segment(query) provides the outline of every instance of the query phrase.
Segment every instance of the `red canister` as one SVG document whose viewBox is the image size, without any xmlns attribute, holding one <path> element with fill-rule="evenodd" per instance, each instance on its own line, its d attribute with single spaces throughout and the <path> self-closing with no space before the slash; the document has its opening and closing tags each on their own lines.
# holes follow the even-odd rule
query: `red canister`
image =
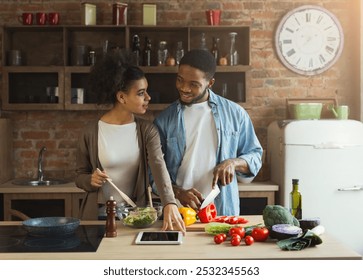
<svg viewBox="0 0 363 280">
<path fill-rule="evenodd" d="M 127 10 L 128 4 L 124 3 L 116 3 L 114 4 L 113 5 L 113 24 L 116 25 L 126 25 L 127 23 Z"/>
</svg>

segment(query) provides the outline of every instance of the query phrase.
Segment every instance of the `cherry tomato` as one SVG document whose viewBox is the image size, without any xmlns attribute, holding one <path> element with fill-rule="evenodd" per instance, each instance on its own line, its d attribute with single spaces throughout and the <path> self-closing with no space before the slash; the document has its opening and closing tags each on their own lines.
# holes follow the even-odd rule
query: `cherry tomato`
<svg viewBox="0 0 363 280">
<path fill-rule="evenodd" d="M 224 242 L 225 240 L 223 235 L 222 234 L 218 234 L 214 236 L 214 241 L 216 244 L 220 244 Z"/>
<path fill-rule="evenodd" d="M 252 238 L 253 237 L 255 241 L 264 241 L 268 238 L 269 234 L 269 230 L 267 228 L 263 227 L 257 227 L 253 228 L 253 229 L 251 233 Z"/>
<path fill-rule="evenodd" d="M 245 239 L 245 244 L 248 246 L 253 244 L 254 242 L 254 238 L 253 237 L 249 235 L 250 236 L 246 236 Z"/>
<path fill-rule="evenodd" d="M 245 235 L 245 229 L 242 227 L 233 227 L 229 229 L 229 235 L 232 236 L 234 234 L 238 234 L 242 239 Z"/>
<path fill-rule="evenodd" d="M 236 246 L 240 245 L 241 239 L 239 236 L 240 235 L 234 234 L 232 237 L 230 242 L 232 246 Z"/>
<path fill-rule="evenodd" d="M 238 222 L 238 217 L 234 216 L 230 216 L 228 219 L 228 223 L 231 224 L 237 224 Z"/>
<path fill-rule="evenodd" d="M 223 238 L 223 242 L 224 241 L 227 239 L 227 235 L 224 233 L 220 233 L 219 236 L 220 234 Z"/>
<path fill-rule="evenodd" d="M 239 237 L 241 236 L 235 233 L 231 235 L 231 239 L 235 239 L 233 238 L 238 239 L 242 240 L 241 239 L 243 238 Z"/>
</svg>

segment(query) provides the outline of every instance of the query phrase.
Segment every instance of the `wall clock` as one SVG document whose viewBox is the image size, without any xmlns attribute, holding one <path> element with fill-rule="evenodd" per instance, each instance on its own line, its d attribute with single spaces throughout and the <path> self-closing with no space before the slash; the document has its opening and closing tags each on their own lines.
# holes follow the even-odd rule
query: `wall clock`
<svg viewBox="0 0 363 280">
<path fill-rule="evenodd" d="M 292 10 L 285 15 L 280 22 L 277 28 L 275 36 L 275 42 L 277 54 L 282 63 L 289 69 L 299 74 L 310 76 L 322 73 L 331 67 L 339 58 L 343 49 L 344 41 L 344 36 L 341 25 L 336 17 L 326 9 L 319 6 L 309 5 L 304 5 Z"/>
</svg>

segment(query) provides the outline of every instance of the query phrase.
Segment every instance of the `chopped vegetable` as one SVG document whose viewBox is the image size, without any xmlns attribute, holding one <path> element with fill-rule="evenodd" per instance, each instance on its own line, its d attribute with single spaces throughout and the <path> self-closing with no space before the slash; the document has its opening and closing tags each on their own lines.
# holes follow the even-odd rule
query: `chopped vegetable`
<svg viewBox="0 0 363 280">
<path fill-rule="evenodd" d="M 293 225 L 287 224 L 275 224 L 277 225 L 273 225 L 270 231 L 270 236 L 273 238 L 280 240 L 299 236 L 301 233 L 302 235 L 302 229 L 299 227 Z"/>
<path fill-rule="evenodd" d="M 299 220 L 300 226 L 303 230 L 310 229 L 311 229 L 319 225 L 320 225 L 320 218 L 313 218 L 309 219 L 303 219 Z"/>
<path fill-rule="evenodd" d="M 291 214 L 288 209 L 280 205 L 268 205 L 264 208 L 263 213 L 263 218 L 265 226 L 270 230 L 273 225 L 280 224 L 288 224 L 300 227 L 299 221 L 293 216 Z"/>
<path fill-rule="evenodd" d="M 140 227 L 144 227 L 153 224 L 157 219 L 157 211 L 153 208 L 150 207 L 140 208 L 139 207 L 134 210 L 131 210 L 128 216 L 123 219 L 124 224 L 130 226 Z"/>
<path fill-rule="evenodd" d="M 195 210 L 189 207 L 180 207 L 178 208 L 180 215 L 181 213 L 185 226 L 188 226 L 195 223 L 196 221 L 196 216 L 197 214 Z"/>
<path fill-rule="evenodd" d="M 200 222 L 204 223 L 208 223 L 214 220 L 214 219 L 217 215 L 216 207 L 214 203 L 210 203 L 205 207 L 199 210 L 197 214 L 198 218 L 199 218 Z"/>
</svg>

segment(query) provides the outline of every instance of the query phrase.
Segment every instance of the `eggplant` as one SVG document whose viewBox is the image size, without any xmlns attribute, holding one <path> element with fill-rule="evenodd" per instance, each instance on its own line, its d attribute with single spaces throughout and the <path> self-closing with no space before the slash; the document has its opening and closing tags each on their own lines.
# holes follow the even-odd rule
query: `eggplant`
<svg viewBox="0 0 363 280">
<path fill-rule="evenodd" d="M 317 226 L 320 225 L 320 218 L 316 217 L 318 218 L 303 219 L 299 220 L 300 226 L 303 230 L 312 229 Z"/>
</svg>

